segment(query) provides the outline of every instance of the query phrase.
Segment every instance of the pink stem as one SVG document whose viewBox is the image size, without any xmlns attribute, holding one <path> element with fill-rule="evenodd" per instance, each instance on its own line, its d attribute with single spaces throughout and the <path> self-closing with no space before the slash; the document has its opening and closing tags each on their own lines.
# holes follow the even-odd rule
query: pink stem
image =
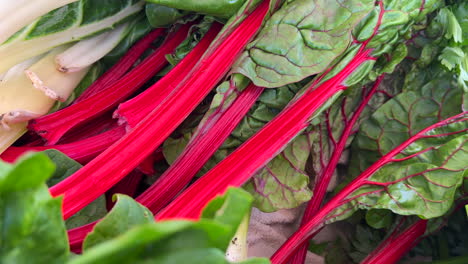
<svg viewBox="0 0 468 264">
<path fill-rule="evenodd" d="M 302 219 L 301 226 L 305 224 L 311 217 L 317 213 L 321 206 L 327 193 L 327 189 L 329 185 L 346 145 L 359 118 L 378 88 L 382 81 L 384 76 L 382 75 L 377 80 L 368 94 L 361 103 L 344 129 L 340 138 L 334 149 L 329 161 L 322 173 L 318 175 L 315 181 L 315 185 L 313 191 L 313 197 L 308 203 L 308 205 Z M 308 249 L 308 242 L 306 242 L 292 259 L 291 264 L 299 264 L 304 263 Z"/>
<path fill-rule="evenodd" d="M 78 103 L 84 100 L 93 96 L 99 92 L 105 89 L 109 86 L 114 83 L 122 77 L 136 62 L 146 50 L 150 48 L 152 44 L 157 38 L 161 36 L 161 29 L 155 29 L 144 37 L 129 49 L 127 53 L 113 66 L 101 76 L 78 97 L 73 103 L 74 104 Z"/>
<path fill-rule="evenodd" d="M 304 225 L 300 227 L 298 231 L 291 236 L 272 257 L 271 260 L 273 264 L 286 263 L 294 253 L 298 250 L 301 245 L 311 238 L 312 233 L 322 226 L 326 220 L 329 214 L 340 206 L 355 198 L 349 198 L 350 195 L 361 187 L 367 184 L 366 180 L 385 165 L 391 162 L 393 158 L 405 149 L 411 144 L 420 139 L 426 137 L 426 133 L 435 129 L 457 121 L 468 113 L 468 112 L 464 112 L 432 125 L 422 130 L 385 155 L 367 169 L 360 175 L 344 188 L 321 209 Z"/>
</svg>

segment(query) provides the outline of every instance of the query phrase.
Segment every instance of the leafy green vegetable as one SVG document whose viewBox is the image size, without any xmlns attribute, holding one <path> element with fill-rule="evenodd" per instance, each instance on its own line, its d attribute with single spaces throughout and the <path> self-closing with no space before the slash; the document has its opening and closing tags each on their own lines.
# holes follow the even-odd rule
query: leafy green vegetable
<svg viewBox="0 0 468 264">
<path fill-rule="evenodd" d="M 125 195 L 118 195 L 113 198 L 117 200 L 117 202 L 113 208 L 106 217 L 105 217 L 95 226 L 93 230 L 86 238 L 84 242 L 83 248 L 85 251 L 96 245 L 112 239 L 124 233 L 132 228 L 132 227 L 153 222 L 153 215 L 149 210 L 133 200 L 132 198 Z"/>
<path fill-rule="evenodd" d="M 351 32 L 359 21 L 373 8 L 373 1 L 368 0 L 364 1 L 349 0 L 345 1 L 328 1 L 296 0 L 277 11 L 267 22 L 257 38 L 248 47 L 235 70 L 251 79 L 256 85 L 269 88 L 281 86 L 299 81 L 307 77 L 324 71 L 334 59 L 343 53 L 352 41 Z"/>
<path fill-rule="evenodd" d="M 174 8 L 169 7 L 150 3 L 145 5 L 145 12 L 149 22 L 152 27 L 165 27 L 170 25 L 186 14 Z"/>
<path fill-rule="evenodd" d="M 224 18 L 229 18 L 237 12 L 246 1 L 247 0 L 183 0 L 146 0 L 152 3 L 177 9 L 200 13 L 219 17 Z"/>
<path fill-rule="evenodd" d="M 31 259 L 38 263 L 64 263 L 68 255 L 68 243 L 63 220 L 61 214 L 61 198 L 51 198 L 45 182 L 52 174 L 54 170 L 54 165 L 45 155 L 40 153 L 24 156 L 13 166 L 0 161 L 0 225 L 2 231 L 0 237 L 0 263 L 31 263 Z"/>
<path fill-rule="evenodd" d="M 96 226 L 93 232 L 86 239 L 86 245 L 90 246 L 100 242 L 96 247 L 87 248 L 83 256 L 73 259 L 69 263 L 141 263 L 145 262 L 158 263 L 180 263 L 190 259 L 190 263 L 229 263 L 226 259 L 224 253 L 226 249 L 243 218 L 250 210 L 252 199 L 247 192 L 238 189 L 230 189 L 225 196 L 214 199 L 205 209 L 201 220 L 197 222 L 179 221 L 147 222 L 153 217 L 149 211 L 131 199 L 124 196 L 120 196 L 116 206 L 112 212 Z M 265 259 L 252 259 L 245 263 L 270 263 Z M 126 219 L 122 224 L 122 218 Z"/>
<path fill-rule="evenodd" d="M 5 263 L 42 263 L 178 263 L 189 258 L 191 263 L 228 263 L 224 253 L 233 236 L 245 215 L 248 215 L 251 208 L 252 199 L 248 193 L 239 189 L 230 189 L 225 195 L 214 200 L 207 206 L 200 221 L 167 221 L 156 223 L 150 211 L 127 196 L 119 195 L 116 206 L 94 229 L 88 236 L 85 243 L 86 250 L 83 255 L 68 259 L 68 243 L 61 211 L 61 198 L 51 198 L 44 181 L 53 174 L 54 166 L 44 153 L 37 153 L 23 157 L 14 165 L 0 163 L 0 223 L 2 227 L 0 254 L 0 262 Z M 243 263 L 270 263 L 264 259 L 251 259 Z"/>
<path fill-rule="evenodd" d="M 43 151 L 55 165 L 55 170 L 53 174 L 47 181 L 47 185 L 50 187 L 58 183 L 66 178 L 71 175 L 82 167 L 82 165 L 75 161 L 71 159 L 60 151 L 54 149 L 51 149 Z"/>
<path fill-rule="evenodd" d="M 256 173 L 245 187 L 255 198 L 254 206 L 266 212 L 272 212 L 281 209 L 297 207 L 311 198 L 312 193 L 309 187 L 309 176 L 305 170 L 310 150 L 310 146 L 316 135 L 307 133 L 296 138 L 289 146 L 262 169 Z"/>
</svg>

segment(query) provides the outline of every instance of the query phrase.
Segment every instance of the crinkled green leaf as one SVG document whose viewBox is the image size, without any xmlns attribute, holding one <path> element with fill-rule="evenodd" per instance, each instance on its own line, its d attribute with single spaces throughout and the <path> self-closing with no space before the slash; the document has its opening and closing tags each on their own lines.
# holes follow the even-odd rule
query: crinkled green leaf
<svg viewBox="0 0 468 264">
<path fill-rule="evenodd" d="M 267 22 L 257 38 L 250 44 L 235 68 L 235 72 L 245 75 L 257 85 L 263 87 L 278 87 L 299 81 L 307 77 L 322 72 L 336 58 L 341 55 L 352 41 L 351 32 L 356 24 L 373 8 L 373 1 L 357 1 L 353 0 L 337 1 L 296 0 L 277 11 Z"/>
<path fill-rule="evenodd" d="M 309 187 L 309 177 L 305 170 L 312 143 L 316 134 L 311 133 L 298 136 L 287 148 L 264 167 L 264 168 L 257 172 L 245 187 L 255 198 L 254 206 L 265 212 L 272 212 L 281 209 L 294 208 L 311 199 L 312 193 Z"/>
<path fill-rule="evenodd" d="M 367 209 L 374 208 L 388 209 L 400 215 L 418 215 L 425 218 L 431 218 L 438 217 L 446 213 L 452 205 L 458 188 L 462 183 L 465 172 L 468 168 L 466 161 L 468 157 L 468 135 L 463 135 L 463 131 L 468 125 L 467 121 L 460 121 L 455 125 L 450 125 L 441 130 L 437 130 L 437 135 L 429 133 L 429 137 L 437 137 L 437 145 L 427 145 L 422 149 L 416 147 L 417 151 L 427 150 L 423 153 L 415 152 L 415 146 L 411 145 L 396 158 L 410 157 L 402 161 L 397 160 L 382 167 L 369 177 L 369 183 L 360 188 L 350 196 L 350 201 L 338 211 L 355 210 L 355 208 L 363 208 Z M 438 134 L 444 134 L 451 131 L 452 136 L 438 136 Z"/>
<path fill-rule="evenodd" d="M 154 221 L 153 214 L 148 209 L 132 199 L 132 198 L 122 194 L 118 194 L 114 197 L 117 201 L 112 210 L 96 225 L 91 233 L 89 233 L 84 241 L 83 248 L 85 251 L 97 244 L 110 240 L 124 233 L 133 227 L 147 223 L 150 223 Z"/>
<path fill-rule="evenodd" d="M 445 78 L 440 79 L 435 79 L 427 83 L 416 91 L 411 91 L 400 94 L 377 110 L 368 121 L 362 125 L 354 143 L 353 154 L 353 160 L 351 169 L 352 175 L 356 175 L 369 166 L 385 154 L 419 131 L 437 122 L 461 112 L 465 96 L 462 90 L 457 87 L 452 80 Z"/>
<path fill-rule="evenodd" d="M 13 165 L 0 162 L 0 225 L 1 229 L 0 242 L 0 263 L 31 263 L 31 259 L 36 263 L 64 263 L 68 255 L 68 241 L 61 213 L 61 198 L 51 198 L 45 182 L 52 174 L 54 170 L 54 164 L 43 154 L 38 153 L 25 156 Z"/>
<path fill-rule="evenodd" d="M 152 3 L 169 7 L 193 12 L 206 14 L 223 18 L 229 18 L 237 12 L 247 0 L 146 0 Z"/>
</svg>

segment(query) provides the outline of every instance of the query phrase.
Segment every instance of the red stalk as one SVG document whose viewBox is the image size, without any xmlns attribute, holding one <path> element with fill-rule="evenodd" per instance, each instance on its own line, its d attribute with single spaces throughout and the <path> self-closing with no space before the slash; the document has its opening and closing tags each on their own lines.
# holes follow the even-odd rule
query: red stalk
<svg viewBox="0 0 468 264">
<path fill-rule="evenodd" d="M 110 112 L 95 118 L 91 122 L 87 122 L 74 128 L 69 131 L 59 140 L 57 144 L 62 144 L 71 143 L 95 136 L 112 129 L 118 127 L 116 120 L 112 119 Z"/>
<path fill-rule="evenodd" d="M 160 80 L 137 96 L 119 105 L 115 115 L 119 116 L 121 123 L 127 123 L 130 127 L 134 127 L 157 107 L 164 99 L 183 79 L 187 75 L 200 59 L 209 46 L 222 28 L 221 24 L 215 22 L 199 43 L 195 47 L 185 58 L 176 65 L 174 69 L 167 74 Z"/>
<path fill-rule="evenodd" d="M 100 115 L 111 109 L 135 92 L 141 86 L 148 81 L 160 70 L 167 64 L 167 60 L 165 59 L 165 55 L 174 51 L 177 46 L 185 39 L 191 26 L 188 24 L 183 26 L 174 34 L 169 36 L 163 44 L 153 53 L 140 64 L 123 77 L 112 85 L 94 95 L 94 96 L 56 112 L 39 118 L 34 120 L 30 123 L 30 128 L 47 140 L 48 144 L 54 144 L 69 130 L 84 122 Z M 164 30 L 160 30 L 161 35 Z"/>
<path fill-rule="evenodd" d="M 424 234 L 426 230 L 427 224 L 427 220 L 419 220 L 402 231 L 397 228 L 384 242 L 380 244 L 376 250 L 375 250 L 362 261 L 361 264 L 391 264 L 395 263 L 400 259 L 415 246 L 416 246 Z"/>
<path fill-rule="evenodd" d="M 218 108 L 219 111 L 212 114 L 202 127 L 199 127 L 197 132 L 186 147 L 183 152 L 165 173 L 147 190 L 136 200 L 146 206 L 154 213 L 158 212 L 172 200 L 191 180 L 228 137 L 232 132 L 261 94 L 264 89 L 250 84 L 227 109 Z"/>
<path fill-rule="evenodd" d="M 322 173 L 318 175 L 315 181 L 315 185 L 313 191 L 313 198 L 309 201 L 301 222 L 301 226 L 306 224 L 319 210 L 323 202 L 327 192 L 328 187 L 344 150 L 345 150 L 347 141 L 351 135 L 360 116 L 377 90 L 378 87 L 382 81 L 384 76 L 382 75 L 377 79 L 372 88 L 357 108 L 349 122 L 346 122 L 345 127 L 339 140 L 336 144 L 328 163 Z M 294 256 L 291 261 L 292 264 L 300 264 L 304 263 L 308 249 L 309 242 L 303 243 L 303 245 Z"/>
<path fill-rule="evenodd" d="M 78 97 L 73 103 L 75 104 L 93 96 L 99 92 L 105 89 L 109 86 L 114 83 L 122 77 L 137 61 L 146 50 L 150 48 L 152 44 L 157 38 L 161 36 L 162 29 L 155 29 L 140 40 L 128 50 L 128 52 L 114 65 L 105 73 L 101 76 Z"/>
<path fill-rule="evenodd" d="M 92 231 L 97 221 L 77 228 L 72 229 L 68 231 L 68 237 L 70 248 L 71 251 L 75 253 L 81 253 L 82 251 L 82 246 L 84 238 Z"/>
<path fill-rule="evenodd" d="M 456 122 L 464 116 L 468 114 L 468 112 L 464 112 L 439 122 L 422 130 L 385 155 L 367 169 L 360 175 L 344 188 L 334 197 L 320 210 L 304 225 L 300 227 L 298 231 L 292 235 L 272 257 L 271 260 L 273 264 L 286 263 L 293 254 L 298 250 L 300 246 L 308 240 L 314 232 L 316 230 L 322 226 L 331 212 L 340 206 L 355 198 L 349 196 L 359 188 L 367 184 L 375 184 L 366 180 L 383 166 L 394 161 L 394 157 L 400 153 L 415 141 L 428 136 L 424 135 L 432 130 L 446 125 L 450 123 Z"/>
<path fill-rule="evenodd" d="M 259 29 L 268 10 L 269 1 L 264 1 L 236 28 L 232 32 L 228 32 L 215 42 L 185 80 L 163 102 L 132 130 L 96 158 L 70 177 L 51 188 L 50 191 L 53 196 L 64 195 L 63 206 L 63 213 L 65 219 L 77 212 L 110 188 L 119 181 L 139 164 L 163 142 L 222 78 L 227 72 L 238 56 Z"/>
<path fill-rule="evenodd" d="M 20 156 L 26 152 L 31 151 L 42 151 L 50 149 L 55 149 L 62 152 L 71 158 L 83 164 L 88 162 L 98 155 L 120 138 L 126 133 L 124 127 L 117 127 L 113 129 L 92 137 L 75 142 L 65 144 L 48 146 L 30 147 L 10 147 L 5 152 L 0 155 L 1 159 L 7 162 L 13 162 Z"/>
<path fill-rule="evenodd" d="M 188 218 L 195 219 L 199 218 L 202 208 L 217 195 L 223 193 L 230 186 L 241 186 L 257 171 L 264 166 L 277 154 L 299 133 L 309 125 L 309 119 L 327 100 L 340 91 L 347 88 L 340 84 L 363 63 L 369 59 L 369 51 L 360 51 L 342 72 L 324 83 L 315 89 L 313 85 L 301 96 L 286 108 L 274 119 L 210 171 L 191 186 L 156 216 L 157 219 L 180 218 Z"/>
<path fill-rule="evenodd" d="M 232 132 L 232 131 L 255 102 L 258 97 L 262 93 L 263 89 L 251 84 L 246 88 L 230 107 L 223 111 L 216 112 L 210 118 L 193 138 L 179 157 L 171 166 L 153 185 L 137 198 L 137 201 L 149 208 L 154 213 L 158 212 L 172 200 L 189 182 Z M 92 230 L 92 226 L 87 225 L 79 228 L 73 229 L 68 231 L 71 248 L 76 250 L 81 249 L 82 242 L 87 233 Z M 158 154 L 162 155 L 160 150 Z M 193 161 L 196 157 L 196 162 Z"/>
</svg>

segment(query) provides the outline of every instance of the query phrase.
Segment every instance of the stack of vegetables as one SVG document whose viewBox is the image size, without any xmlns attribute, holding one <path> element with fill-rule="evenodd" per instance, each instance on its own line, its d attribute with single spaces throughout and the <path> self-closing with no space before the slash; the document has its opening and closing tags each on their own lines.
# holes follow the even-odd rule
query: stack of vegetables
<svg viewBox="0 0 468 264">
<path fill-rule="evenodd" d="M 468 262 L 468 240 L 463 235 L 466 223 L 468 148 L 468 3 L 462 0 L 162 0 L 60 0 L 0 3 L 0 13 L 8 18 L 0 21 L 0 157 L 4 162 L 0 162 L 0 263 L 304 263 L 308 251 L 324 256 L 325 263 L 392 263 L 417 256 L 434 260 Z M 306 206 L 300 227 L 270 259 L 247 259 L 246 235 L 252 206 L 267 213 L 302 206 Z M 312 238 L 326 226 L 339 221 L 353 231 L 333 241 L 318 245 Z"/>
</svg>

